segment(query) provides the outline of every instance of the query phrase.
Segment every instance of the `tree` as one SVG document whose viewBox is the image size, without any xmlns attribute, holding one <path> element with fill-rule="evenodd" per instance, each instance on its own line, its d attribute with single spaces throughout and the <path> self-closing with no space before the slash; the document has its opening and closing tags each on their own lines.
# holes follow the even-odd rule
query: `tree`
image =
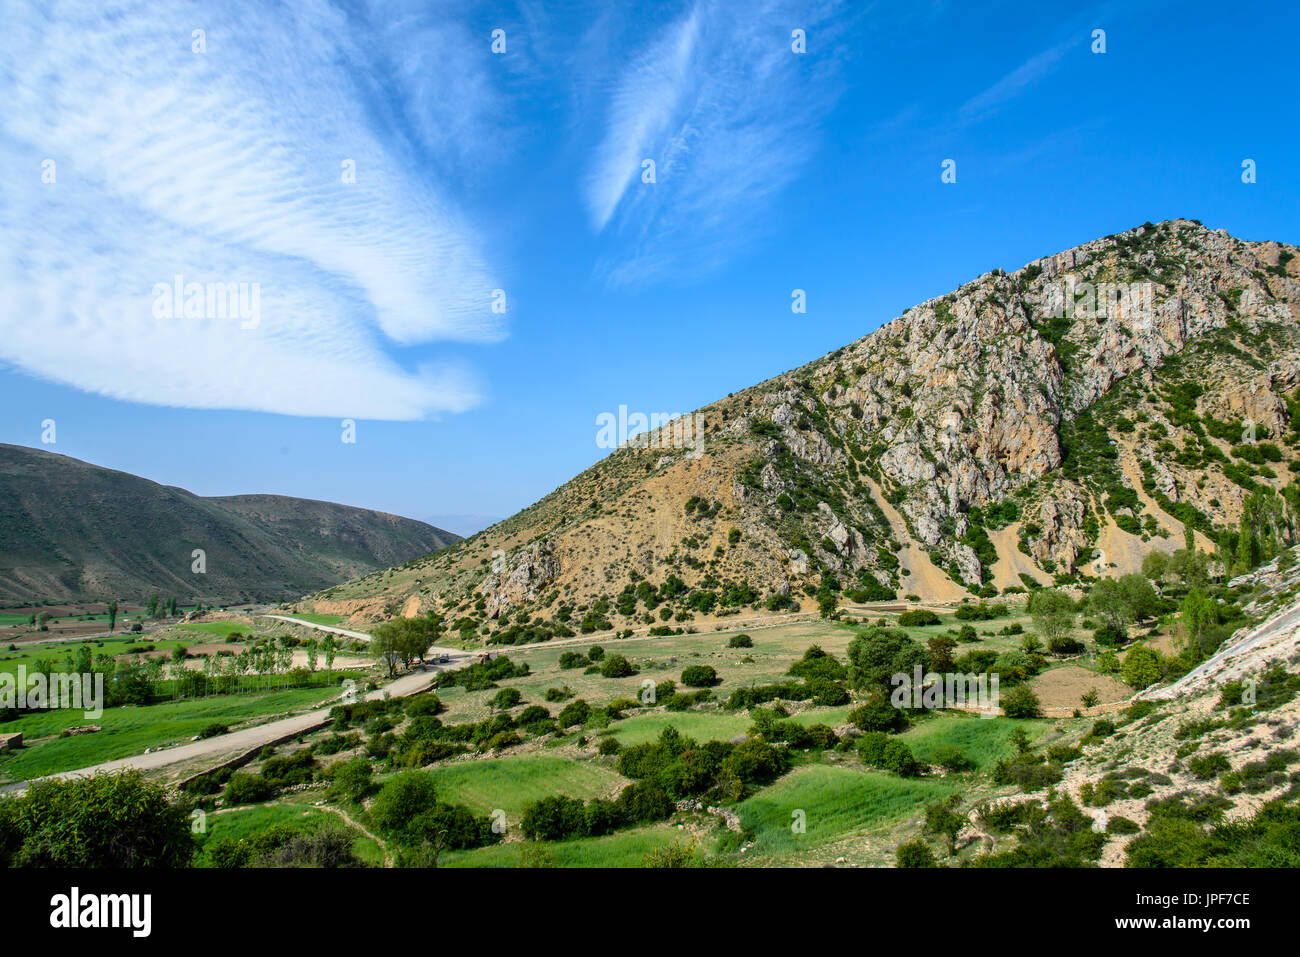
<svg viewBox="0 0 1300 957">
<path fill-rule="evenodd" d="M 1161 675 L 1160 659 L 1157 652 L 1145 646 L 1135 646 L 1128 651 L 1123 660 L 1122 671 L 1123 680 L 1132 687 L 1139 690 L 1146 688 L 1160 679 Z"/>
<path fill-rule="evenodd" d="M 1208 581 L 1208 563 L 1205 555 L 1199 552 L 1181 549 L 1174 552 L 1168 559 L 1167 572 L 1188 587 L 1204 587 Z"/>
<path fill-rule="evenodd" d="M 1151 551 L 1144 556 L 1141 568 L 1143 575 L 1159 587 L 1168 571 L 1169 567 L 1169 557 L 1166 553 L 1159 551 Z"/>
<path fill-rule="evenodd" d="M 414 618 L 398 618 L 382 623 L 373 631 L 371 646 L 373 651 L 377 648 L 375 641 L 379 640 L 383 654 L 391 656 L 390 673 L 398 660 L 408 667 L 416 659 L 422 660 L 432 644 L 435 626 L 427 616 Z"/>
<path fill-rule="evenodd" d="M 1254 568 L 1259 563 L 1260 547 L 1248 511 L 1244 509 L 1240 521 L 1238 537 L 1234 557 L 1233 573 L 1242 574 Z"/>
<path fill-rule="evenodd" d="M 414 618 L 405 619 L 402 631 L 402 652 L 408 665 L 412 659 L 418 660 L 422 663 L 432 644 L 435 633 L 435 627 L 430 618 L 422 616 Z"/>
<path fill-rule="evenodd" d="M 957 835 L 967 823 L 966 819 L 955 810 L 960 805 L 961 797 L 954 794 L 945 801 L 933 803 L 926 807 L 923 833 L 943 838 L 947 844 L 949 856 L 955 852 L 955 843 Z"/>
<path fill-rule="evenodd" d="M 337 644 L 333 635 L 329 633 L 324 640 L 322 647 L 327 671 L 331 671 L 336 654 L 337 648 Z"/>
<path fill-rule="evenodd" d="M 1104 578 L 1097 582 L 1089 592 L 1086 604 L 1089 612 L 1099 617 L 1119 634 L 1126 634 L 1125 626 L 1128 619 L 1128 613 L 1124 595 L 1118 581 L 1112 578 Z"/>
<path fill-rule="evenodd" d="M 153 618 L 157 616 L 159 605 L 159 596 L 155 593 L 150 596 L 147 603 L 147 615 L 149 618 Z"/>
<path fill-rule="evenodd" d="M 399 633 L 393 622 L 385 622 L 376 627 L 372 632 L 371 639 L 369 646 L 372 653 L 386 665 L 390 678 L 395 672 L 397 664 L 401 659 L 401 654 L 399 648 Z"/>
<path fill-rule="evenodd" d="M 168 869 L 188 866 L 195 852 L 187 808 L 171 802 L 163 784 L 145 781 L 137 770 L 116 774 L 101 774 L 64 781 L 55 780 L 33 783 L 21 798 L 0 798 L 0 866 L 54 868 L 127 868 Z"/>
<path fill-rule="evenodd" d="M 1117 579 L 1105 578 L 1096 583 L 1088 594 L 1087 603 L 1090 612 L 1101 618 L 1119 636 L 1125 636 L 1127 623 L 1152 618 L 1158 607 L 1158 597 L 1147 578 L 1139 574 L 1129 574 Z"/>
<path fill-rule="evenodd" d="M 892 687 L 890 678 L 897 673 L 911 674 L 916 664 L 925 669 L 927 662 L 927 650 L 913 639 L 903 629 L 877 626 L 859 631 L 848 647 L 847 652 L 849 660 L 848 681 L 855 690 L 862 691 L 878 690 L 888 695 Z"/>
<path fill-rule="evenodd" d="M 819 591 L 817 597 L 819 613 L 823 618 L 829 617 L 835 612 L 837 605 L 837 597 L 834 592 L 828 591 Z"/>
<path fill-rule="evenodd" d="M 1035 629 L 1046 644 L 1050 647 L 1054 641 L 1058 641 L 1067 636 L 1073 627 L 1076 614 L 1075 604 L 1068 594 L 1052 588 L 1041 588 L 1031 593 L 1028 605 L 1028 610 L 1034 622 Z"/>
<path fill-rule="evenodd" d="M 109 628 L 110 634 L 115 628 L 118 612 L 118 603 L 115 599 L 107 603 L 107 612 L 109 616 Z"/>
<path fill-rule="evenodd" d="M 1096 706 L 1100 700 L 1100 695 L 1098 690 L 1094 686 L 1084 693 L 1081 697 L 1081 702 L 1084 708 L 1091 708 Z"/>
<path fill-rule="evenodd" d="M 310 672 L 315 672 L 318 664 L 319 652 L 319 643 L 314 639 L 307 641 L 306 650 L 306 655 L 308 668 Z"/>
<path fill-rule="evenodd" d="M 1134 621 L 1143 621 L 1154 617 L 1159 606 L 1158 596 L 1148 579 L 1140 574 L 1133 573 L 1122 576 L 1118 581 L 1127 616 Z"/>
<path fill-rule="evenodd" d="M 1181 619 L 1183 628 L 1185 647 L 1198 650 L 1199 658 L 1199 641 L 1208 628 L 1217 624 L 1219 619 L 1217 603 L 1199 589 L 1191 589 L 1181 605 Z"/>
<path fill-rule="evenodd" d="M 929 639 L 927 643 L 930 670 L 937 672 L 948 672 L 954 669 L 954 660 L 953 653 L 957 644 L 954 638 L 943 635 L 939 635 Z"/>
</svg>

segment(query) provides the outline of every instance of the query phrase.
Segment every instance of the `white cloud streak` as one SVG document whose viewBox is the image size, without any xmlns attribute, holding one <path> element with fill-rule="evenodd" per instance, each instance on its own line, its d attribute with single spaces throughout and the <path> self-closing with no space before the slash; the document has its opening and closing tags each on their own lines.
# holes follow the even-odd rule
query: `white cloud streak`
<svg viewBox="0 0 1300 957">
<path fill-rule="evenodd" d="M 285 7 L 249 3 L 213 8 L 126 2 L 69 4 L 12 12 L 0 41 L 0 165 L 8 185 L 0 196 L 0 279 L 7 292 L 0 310 L 0 359 L 36 376 L 116 398 L 184 407 L 242 409 L 298 415 L 407 419 L 463 410 L 477 402 L 478 386 L 465 369 L 425 361 L 407 369 L 393 357 L 403 347 L 440 340 L 487 343 L 503 334 L 491 310 L 491 290 L 497 286 L 477 236 L 417 158 L 438 128 L 455 134 L 457 146 L 434 158 L 433 169 L 470 164 L 492 92 L 470 63 L 458 64 L 451 96 L 439 98 L 427 74 L 413 87 L 412 46 L 398 46 L 393 89 L 376 89 L 364 70 L 366 26 L 326 4 L 309 0 Z M 249 330 L 228 319 L 155 319 L 151 291 L 177 274 L 196 282 L 257 282 L 261 291 L 260 324 Z M 414 143 L 395 136 L 374 114 L 386 95 L 413 118 Z M 190 52 L 193 29 L 206 29 L 207 54 Z M 356 184 L 341 182 L 342 160 L 356 161 Z M 39 182 L 45 159 L 56 162 L 56 183 Z"/>
<path fill-rule="evenodd" d="M 604 134 L 594 152 L 584 186 L 584 198 L 594 231 L 612 231 L 618 245 L 596 268 L 613 285 L 641 285 L 673 269 L 679 276 L 708 271 L 719 266 L 757 236 L 769 202 L 802 173 L 818 142 L 816 127 L 838 97 L 833 27 L 827 17 L 832 8 L 772 1 L 756 8 L 700 1 L 660 31 L 615 79 L 608 100 Z M 790 49 L 795 28 L 806 30 L 809 53 L 800 55 Z M 642 160 L 656 161 L 656 183 L 642 183 Z"/>
<path fill-rule="evenodd" d="M 958 115 L 963 122 L 975 122 L 990 114 L 1003 104 L 1019 95 L 1023 90 L 1042 79 L 1055 69 L 1058 62 L 1069 48 L 1074 45 L 1075 41 L 1066 41 L 1036 55 L 963 104 Z"/>
</svg>

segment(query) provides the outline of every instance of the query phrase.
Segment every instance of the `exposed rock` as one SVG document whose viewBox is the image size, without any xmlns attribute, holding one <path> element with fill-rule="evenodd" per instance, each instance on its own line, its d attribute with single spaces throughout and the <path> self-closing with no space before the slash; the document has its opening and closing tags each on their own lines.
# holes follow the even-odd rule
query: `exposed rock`
<svg viewBox="0 0 1300 957">
<path fill-rule="evenodd" d="M 481 591 L 486 598 L 485 613 L 489 619 L 496 619 L 501 613 L 514 607 L 536 601 L 541 595 L 542 590 L 555 578 L 559 570 L 550 541 L 543 541 L 535 544 L 516 557 L 510 567 L 499 572 L 490 573 L 482 584 Z"/>
</svg>

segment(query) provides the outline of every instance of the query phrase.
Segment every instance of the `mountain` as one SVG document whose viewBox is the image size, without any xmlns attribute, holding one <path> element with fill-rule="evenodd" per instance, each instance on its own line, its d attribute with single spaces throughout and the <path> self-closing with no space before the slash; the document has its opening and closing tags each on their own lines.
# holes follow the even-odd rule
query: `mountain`
<svg viewBox="0 0 1300 957">
<path fill-rule="evenodd" d="M 1293 245 L 1243 241 L 1194 221 L 1174 220 L 1099 239 L 1009 272 L 998 269 L 912 309 L 849 346 L 701 409 L 702 439 L 677 448 L 692 434 L 679 421 L 626 444 L 534 505 L 442 553 L 314 595 L 318 607 L 370 618 L 432 609 L 481 634 L 507 629 L 497 640 L 573 627 L 583 618 L 598 630 L 660 624 L 666 608 L 676 621 L 701 620 L 753 604 L 810 606 L 818 590 L 849 603 L 916 596 L 945 602 L 1137 569 L 1146 551 L 1183 549 L 1187 536 L 1231 565 L 1238 547 L 1274 549 L 1294 540 L 1300 439 L 1300 262 Z"/>
<path fill-rule="evenodd" d="M 205 497 L 43 450 L 0 444 L 0 599 L 74 601 L 158 594 L 188 600 L 220 601 L 273 600 L 296 595 L 446 547 L 460 537 L 424 523 L 384 513 L 323 502 L 272 495 Z M 202 575 L 193 571 L 193 550 L 204 550 L 206 569 Z"/>
</svg>

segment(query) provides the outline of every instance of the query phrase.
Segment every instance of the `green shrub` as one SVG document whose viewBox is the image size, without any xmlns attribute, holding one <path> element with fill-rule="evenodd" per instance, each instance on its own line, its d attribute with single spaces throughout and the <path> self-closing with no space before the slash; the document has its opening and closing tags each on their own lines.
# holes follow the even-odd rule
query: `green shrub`
<svg viewBox="0 0 1300 957">
<path fill-rule="evenodd" d="M 1137 646 L 1130 649 L 1123 658 L 1122 679 L 1132 687 L 1139 690 L 1143 689 L 1158 681 L 1161 676 L 1160 657 L 1157 652 L 1144 646 Z"/>
<path fill-rule="evenodd" d="M 906 744 L 881 732 L 869 732 L 858 739 L 858 748 L 863 761 L 868 765 L 890 771 L 904 777 L 909 777 L 918 774 L 921 767 Z"/>
<path fill-rule="evenodd" d="M 350 760 L 337 762 L 326 770 L 325 775 L 331 782 L 326 794 L 333 800 L 360 801 L 373 790 L 372 767 L 365 758 L 355 758 Z"/>
<path fill-rule="evenodd" d="M 521 829 L 526 837 L 536 840 L 561 840 L 585 833 L 587 829 L 585 807 L 581 800 L 561 795 L 541 799 L 525 806 L 521 819 Z"/>
<path fill-rule="evenodd" d="M 600 674 L 607 678 L 619 678 L 634 675 L 636 671 L 625 656 L 614 654 L 606 657 L 600 668 Z"/>
<path fill-rule="evenodd" d="M 576 699 L 563 708 L 557 718 L 558 727 L 566 728 L 576 725 L 585 724 L 591 712 L 590 705 L 583 699 Z"/>
<path fill-rule="evenodd" d="M 684 685 L 695 688 L 704 688 L 716 685 L 719 681 L 716 671 L 713 667 L 705 665 L 693 665 L 685 668 L 681 674 L 681 680 Z"/>
<path fill-rule="evenodd" d="M 961 772 L 971 770 L 975 767 L 975 763 L 957 748 L 949 745 L 938 747 L 932 754 L 931 759 L 933 763 L 951 772 Z"/>
<path fill-rule="evenodd" d="M 507 687 L 500 690 L 491 700 L 492 706 L 500 710 L 507 710 L 516 706 L 523 701 L 521 692 L 517 688 Z"/>
<path fill-rule="evenodd" d="M 1203 779 L 1213 778 L 1224 772 L 1231 770 L 1231 766 L 1226 756 L 1216 752 L 1209 752 L 1191 758 L 1188 762 L 1188 770 L 1198 778 Z"/>
<path fill-rule="evenodd" d="M 864 704 L 850 711 L 848 715 L 849 722 L 862 731 L 895 732 L 905 730 L 908 724 L 907 716 L 902 709 L 893 707 L 883 694 L 873 693 Z"/>
<path fill-rule="evenodd" d="M 1009 718 L 1022 719 L 1042 717 L 1040 701 L 1038 697 L 1027 684 L 1018 684 L 1000 697 L 1004 714 Z"/>
<path fill-rule="evenodd" d="M 936 858 L 932 850 L 924 840 L 918 839 L 898 846 L 896 850 L 896 863 L 899 868 L 931 868 L 939 866 Z"/>
<path fill-rule="evenodd" d="M 310 750 L 300 750 L 291 755 L 275 758 L 265 761 L 261 770 L 261 775 L 271 787 L 278 790 L 312 781 L 319 767 Z"/>
<path fill-rule="evenodd" d="M 927 609 L 913 609 L 901 613 L 898 618 L 898 624 L 905 627 L 928 626 L 940 624 L 941 620 L 937 614 Z"/>
<path fill-rule="evenodd" d="M 233 773 L 223 793 L 223 800 L 228 805 L 234 805 L 256 803 L 268 800 L 274 795 L 274 789 L 264 778 L 241 771 Z"/>
</svg>

